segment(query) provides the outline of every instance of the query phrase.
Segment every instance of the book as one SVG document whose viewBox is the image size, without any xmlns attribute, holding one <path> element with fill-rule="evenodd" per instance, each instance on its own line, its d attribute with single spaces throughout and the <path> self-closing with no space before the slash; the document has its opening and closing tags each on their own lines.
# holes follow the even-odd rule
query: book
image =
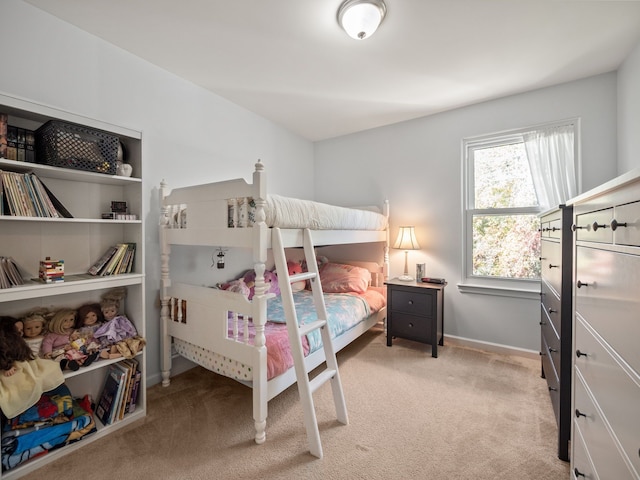
<svg viewBox="0 0 640 480">
<path fill-rule="evenodd" d="M 142 375 L 141 371 L 137 369 L 135 376 L 134 384 L 133 384 L 130 401 L 129 402 L 128 413 L 132 413 L 135 411 L 137 403 L 139 392 Z"/>
<path fill-rule="evenodd" d="M 54 209 L 58 214 L 64 218 L 74 218 L 72 214 L 66 209 L 58 199 L 44 183 L 40 178 L 36 177 L 39 182 L 44 189 L 49 199 L 53 205 Z"/>
<path fill-rule="evenodd" d="M 120 260 L 127 248 L 127 243 L 120 243 L 116 245 L 117 250 L 110 260 L 104 268 L 101 274 L 102 276 L 106 276 L 111 275 L 114 273 L 116 266 Z"/>
<path fill-rule="evenodd" d="M 26 132 L 24 128 L 17 128 L 16 144 L 17 152 L 17 160 L 22 162 L 26 161 Z"/>
<path fill-rule="evenodd" d="M 7 142 L 6 154 L 6 158 L 12 160 L 17 160 L 17 128 L 13 126 L 7 125 L 7 134 L 6 138 Z"/>
<path fill-rule="evenodd" d="M 113 364 L 108 367 L 107 375 L 105 381 L 95 413 L 99 420 L 106 426 L 114 422 L 114 416 L 122 390 L 124 386 L 124 379 L 125 373 Z"/>
<path fill-rule="evenodd" d="M 109 261 L 117 251 L 117 246 L 112 246 L 89 268 L 88 273 L 95 276 L 99 275 L 104 267 Z"/>
<path fill-rule="evenodd" d="M 7 134 L 8 118 L 8 114 L 4 113 L 0 113 L 0 158 L 6 158 L 7 142 Z"/>
<path fill-rule="evenodd" d="M 26 130 L 25 138 L 26 138 L 25 144 L 26 150 L 25 157 L 25 161 L 31 163 L 35 163 L 35 132 L 31 130 Z"/>
<path fill-rule="evenodd" d="M 125 385 L 118 409 L 118 419 L 121 420 L 128 411 L 128 406 L 133 385 L 135 378 L 135 374 L 137 367 L 137 362 L 135 363 L 130 360 L 126 359 L 115 364 L 126 371 Z"/>
<path fill-rule="evenodd" d="M 0 257 L 0 263 L 2 267 L 4 274 L 9 282 L 9 286 L 22 285 L 25 283 L 14 260 L 10 257 Z"/>
</svg>

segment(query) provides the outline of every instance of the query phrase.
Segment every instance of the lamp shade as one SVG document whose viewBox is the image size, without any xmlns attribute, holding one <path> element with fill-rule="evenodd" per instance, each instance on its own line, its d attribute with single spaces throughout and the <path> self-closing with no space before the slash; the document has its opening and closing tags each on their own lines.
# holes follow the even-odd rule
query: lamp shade
<svg viewBox="0 0 640 480">
<path fill-rule="evenodd" d="M 393 248 L 397 249 L 406 250 L 416 250 L 421 249 L 416 239 L 414 226 L 400 226 L 398 236 Z"/>
<path fill-rule="evenodd" d="M 369 37 L 375 32 L 385 16 L 386 12 L 386 6 L 383 0 L 346 0 L 340 7 L 338 11 L 338 22 L 349 36 L 358 40 L 362 40 Z"/>
</svg>

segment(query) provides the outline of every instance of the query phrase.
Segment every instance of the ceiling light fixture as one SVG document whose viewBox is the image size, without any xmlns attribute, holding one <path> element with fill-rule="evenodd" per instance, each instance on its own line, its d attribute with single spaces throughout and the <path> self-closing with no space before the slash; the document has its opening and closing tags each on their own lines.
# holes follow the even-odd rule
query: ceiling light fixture
<svg viewBox="0 0 640 480">
<path fill-rule="evenodd" d="M 362 40 L 371 36 L 377 29 L 386 15 L 386 6 L 383 0 L 346 0 L 340 7 L 338 11 L 338 22 L 348 35 L 357 40 Z"/>
</svg>

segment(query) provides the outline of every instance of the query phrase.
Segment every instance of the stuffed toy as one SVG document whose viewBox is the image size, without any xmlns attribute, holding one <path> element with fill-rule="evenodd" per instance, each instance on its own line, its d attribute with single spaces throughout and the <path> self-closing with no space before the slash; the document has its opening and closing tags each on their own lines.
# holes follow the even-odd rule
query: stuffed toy
<svg viewBox="0 0 640 480">
<path fill-rule="evenodd" d="M 273 272 L 265 269 L 264 277 L 267 288 L 266 293 L 273 293 L 276 295 L 280 295 L 280 289 L 278 283 L 277 275 Z M 250 270 L 244 274 L 243 279 L 246 285 L 249 287 L 250 291 L 248 297 L 251 300 L 254 294 L 255 286 L 255 277 L 256 275 L 254 270 Z"/>
<path fill-rule="evenodd" d="M 297 274 L 299 274 L 303 272 L 302 266 L 299 262 L 295 262 L 287 259 L 287 264 L 288 272 L 290 276 Z M 296 282 L 291 285 L 293 293 L 304 290 L 306 286 L 306 280 L 302 280 L 297 282 Z"/>
<path fill-rule="evenodd" d="M 245 283 L 244 278 L 238 278 L 240 279 L 233 280 L 224 284 L 220 286 L 221 289 L 236 293 L 242 293 L 245 297 L 250 298 L 249 295 L 253 296 L 250 287 Z"/>
</svg>

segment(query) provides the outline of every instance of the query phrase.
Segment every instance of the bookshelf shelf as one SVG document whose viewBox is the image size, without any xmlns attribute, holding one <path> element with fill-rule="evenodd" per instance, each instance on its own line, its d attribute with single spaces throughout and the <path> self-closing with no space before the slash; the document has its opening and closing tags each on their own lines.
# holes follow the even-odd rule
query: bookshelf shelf
<svg viewBox="0 0 640 480">
<path fill-rule="evenodd" d="M 60 218 L 25 216 L 0 215 L 0 256 L 12 258 L 25 284 L 0 289 L 0 314 L 21 318 L 33 309 L 42 307 L 52 311 L 62 308 L 76 308 L 87 303 L 99 302 L 103 294 L 116 287 L 127 289 L 121 310 L 135 326 L 139 335 L 145 338 L 145 285 L 144 220 L 142 216 L 143 193 L 142 186 L 142 134 L 137 131 L 88 118 L 48 106 L 0 94 L 0 113 L 8 113 L 8 124 L 33 131 L 49 120 L 62 120 L 105 131 L 118 136 L 127 155 L 125 161 L 132 166 L 133 176 L 127 177 L 55 167 L 0 158 L 0 170 L 22 174 L 34 173 L 74 218 Z M 19 478 L 70 452 L 82 447 L 146 416 L 146 347 L 134 357 L 142 374 L 136 409 L 110 425 L 102 425 L 94 414 L 97 431 L 76 442 L 27 461 L 8 471 L 0 471 L 0 480 Z M 81 398 L 88 394 L 96 402 L 100 397 L 110 365 L 123 361 L 122 357 L 114 359 L 101 359 L 76 371 L 65 371 L 65 383 L 74 397 Z M 135 244 L 130 273 L 94 277 L 86 272 L 110 247 L 121 243 Z M 64 282 L 47 284 L 37 280 L 40 261 L 47 257 L 64 261 Z M 102 219 L 102 214 L 110 211 L 111 202 L 126 202 L 129 212 L 138 216 L 137 220 Z"/>
</svg>

